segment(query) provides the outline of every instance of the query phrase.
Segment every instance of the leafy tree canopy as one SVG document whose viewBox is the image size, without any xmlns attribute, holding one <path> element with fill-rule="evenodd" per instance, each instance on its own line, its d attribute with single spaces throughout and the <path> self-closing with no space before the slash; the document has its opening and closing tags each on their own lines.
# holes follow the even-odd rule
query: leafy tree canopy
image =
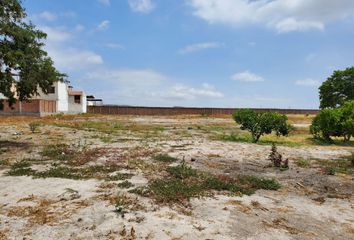
<svg viewBox="0 0 354 240">
<path fill-rule="evenodd" d="M 0 3 L 0 91 L 8 100 L 10 105 L 16 101 L 16 94 L 20 101 L 26 100 L 37 94 L 38 86 L 42 89 L 46 94 L 54 82 L 64 80 L 65 76 L 56 70 L 52 60 L 43 49 L 44 44 L 43 41 L 46 37 L 45 33 L 39 30 L 31 23 L 25 23 L 26 14 L 24 9 L 21 5 L 21 0 L 1 0 Z M 16 88 L 16 92 L 12 91 Z"/>
<path fill-rule="evenodd" d="M 343 137 L 345 141 L 349 141 L 352 136 L 354 136 L 354 100 L 348 101 L 344 103 L 342 107 L 337 108 L 333 109 L 325 109 L 321 110 L 319 114 L 314 118 L 312 124 L 310 128 L 311 133 L 317 138 L 322 138 L 327 141 L 331 141 L 331 137 Z"/>
<path fill-rule="evenodd" d="M 278 136 L 282 135 L 285 136 L 289 134 L 291 127 L 287 122 L 287 116 L 283 115 L 273 112 L 257 112 L 253 110 L 249 109 L 245 109 L 237 111 L 233 115 L 233 117 L 236 122 L 241 125 L 241 130 L 247 130 L 251 133 L 253 142 L 257 142 L 262 135 L 266 134 L 270 134 L 274 131 Z"/>
<path fill-rule="evenodd" d="M 354 66 L 341 71 L 339 70 L 334 72 L 319 88 L 320 92 L 320 109 L 330 108 L 334 108 L 344 105 L 342 104 L 346 101 L 354 100 Z"/>
</svg>

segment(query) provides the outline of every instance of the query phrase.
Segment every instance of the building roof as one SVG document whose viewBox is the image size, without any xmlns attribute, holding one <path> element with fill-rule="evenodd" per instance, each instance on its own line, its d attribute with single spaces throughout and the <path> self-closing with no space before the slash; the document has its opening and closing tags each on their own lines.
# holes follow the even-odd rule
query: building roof
<svg viewBox="0 0 354 240">
<path fill-rule="evenodd" d="M 69 91 L 68 94 L 70 96 L 81 95 L 84 93 L 81 91 Z"/>
</svg>

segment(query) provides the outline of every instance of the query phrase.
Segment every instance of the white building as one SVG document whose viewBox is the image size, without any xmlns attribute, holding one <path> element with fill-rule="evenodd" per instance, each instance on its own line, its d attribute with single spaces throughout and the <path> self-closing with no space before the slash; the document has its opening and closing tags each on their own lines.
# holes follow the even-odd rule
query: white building
<svg viewBox="0 0 354 240">
<path fill-rule="evenodd" d="M 25 114 L 38 113 L 42 116 L 42 113 L 61 113 L 70 114 L 87 113 L 87 105 L 86 94 L 82 91 L 73 91 L 72 87 L 67 85 L 67 83 L 63 82 L 55 82 L 48 93 L 49 94 L 45 94 L 39 87 L 38 95 L 32 97 L 29 102 L 34 103 L 32 104 L 25 102 L 17 102 L 15 106 L 11 108 L 4 108 L 3 113 Z M 48 109 L 48 105 L 52 105 L 49 111 Z M 39 104 L 33 104 L 38 101 Z"/>
<path fill-rule="evenodd" d="M 54 100 L 56 101 L 56 111 L 59 113 L 67 113 L 71 114 L 80 113 L 87 113 L 87 107 L 86 94 L 82 91 L 73 91 L 73 87 L 68 85 L 63 82 L 55 82 L 48 94 L 44 94 L 40 88 L 38 96 L 33 97 L 33 99 Z"/>
</svg>

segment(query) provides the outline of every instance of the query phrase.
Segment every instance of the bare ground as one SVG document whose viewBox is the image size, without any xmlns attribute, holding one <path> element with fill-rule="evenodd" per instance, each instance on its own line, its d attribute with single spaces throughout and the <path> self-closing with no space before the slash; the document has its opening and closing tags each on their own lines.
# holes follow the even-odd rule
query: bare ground
<svg viewBox="0 0 354 240">
<path fill-rule="evenodd" d="M 210 126 L 232 126 L 232 121 L 224 118 L 192 118 L 124 117 L 100 116 L 100 117 L 64 119 L 40 119 L 44 124 L 37 133 L 30 133 L 28 126 L 29 122 L 39 120 L 30 118 L 0 118 L 0 174 L 0 239 L 350 239 L 354 239 L 353 182 L 352 169 L 329 176 L 325 163 L 344 158 L 350 158 L 353 147 L 306 145 L 299 147 L 278 147 L 279 152 L 290 161 L 290 169 L 285 171 L 270 167 L 267 159 L 271 146 L 246 143 L 211 140 L 209 133 L 214 130 L 199 129 L 195 125 Z M 148 197 L 128 192 L 129 189 L 147 185 L 150 180 L 164 177 L 163 167 L 152 160 L 152 156 L 157 153 L 165 153 L 177 158 L 178 162 L 185 161 L 194 168 L 217 175 L 227 176 L 232 178 L 241 175 L 251 175 L 277 179 L 282 186 L 278 191 L 258 190 L 255 194 L 239 196 L 225 192 L 215 192 L 213 196 L 194 198 L 184 203 L 161 204 Z M 84 156 L 83 166 L 108 165 L 116 164 L 123 167 L 117 172 L 134 174 L 132 178 L 127 180 L 135 186 L 127 189 L 118 186 L 123 180 L 109 181 L 98 178 L 76 180 L 61 178 L 34 178 L 30 176 L 7 176 L 11 165 L 24 159 L 36 159 L 31 168 L 39 170 L 48 169 L 58 161 L 41 155 L 45 145 L 65 143 L 78 149 L 84 147 L 92 150 L 89 155 Z M 56 123 L 73 123 L 82 121 L 129 122 L 129 127 L 112 132 L 99 128 L 84 128 L 60 126 Z M 116 211 L 117 195 L 119 201 L 124 203 L 124 214 Z M 309 167 L 299 167 L 296 163 L 299 159 L 309 161 Z M 155 129 L 156 125 L 164 130 Z"/>
</svg>

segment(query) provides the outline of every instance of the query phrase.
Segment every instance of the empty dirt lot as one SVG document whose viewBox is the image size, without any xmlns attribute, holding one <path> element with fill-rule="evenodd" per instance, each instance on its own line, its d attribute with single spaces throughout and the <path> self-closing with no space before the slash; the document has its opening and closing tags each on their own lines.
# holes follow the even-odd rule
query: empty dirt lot
<svg viewBox="0 0 354 240">
<path fill-rule="evenodd" d="M 337 140 L 332 144 L 328 145 L 312 139 L 308 132 L 311 116 L 294 115 L 288 117 L 296 130 L 288 137 L 264 136 L 258 144 L 250 143 L 248 133 L 241 131 L 230 117 L 185 116 L 167 117 L 83 115 L 79 116 L 58 116 L 42 118 L 22 117 L 0 117 L 0 239 L 354 239 L 353 168 L 351 164 L 354 148 L 353 142 L 344 144 Z M 280 154 L 289 161 L 289 169 L 273 168 L 268 159 L 272 142 L 276 142 Z"/>
</svg>

